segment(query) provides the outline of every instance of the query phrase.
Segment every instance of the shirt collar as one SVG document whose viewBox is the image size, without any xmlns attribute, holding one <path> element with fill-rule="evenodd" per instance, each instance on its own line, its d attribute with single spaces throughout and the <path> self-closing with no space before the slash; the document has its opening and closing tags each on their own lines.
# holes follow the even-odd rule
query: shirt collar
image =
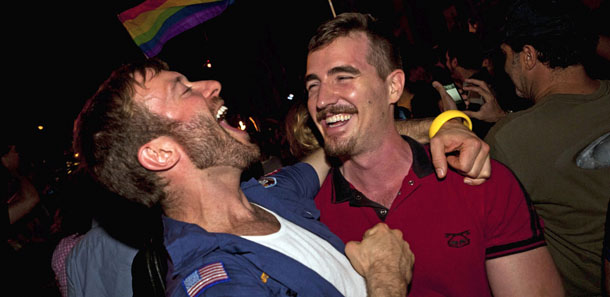
<svg viewBox="0 0 610 297">
<path fill-rule="evenodd" d="M 413 157 L 412 168 L 415 174 L 420 178 L 427 176 L 434 173 L 434 168 L 427 151 L 427 147 L 407 136 L 402 136 L 405 141 L 407 142 L 411 149 Z M 332 167 L 333 188 L 332 186 L 333 194 L 333 199 L 334 203 L 340 203 L 350 201 L 362 201 L 360 198 L 365 196 L 357 190 L 352 188 L 349 182 L 344 178 L 339 169 L 339 167 Z M 372 205 L 362 205 L 362 202 L 357 203 L 363 206 L 370 206 L 375 207 Z M 370 200 L 365 203 L 376 203 Z"/>
</svg>

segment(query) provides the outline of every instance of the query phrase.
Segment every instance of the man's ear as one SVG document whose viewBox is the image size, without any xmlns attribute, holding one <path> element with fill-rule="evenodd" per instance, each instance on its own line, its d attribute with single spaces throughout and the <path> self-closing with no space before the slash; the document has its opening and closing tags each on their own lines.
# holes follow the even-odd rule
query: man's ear
<svg viewBox="0 0 610 297">
<path fill-rule="evenodd" d="M 391 73 L 388 76 L 387 80 L 389 84 L 390 104 L 395 103 L 399 100 L 404 90 L 405 80 L 405 75 L 404 71 L 400 69 L 396 69 Z"/>
<path fill-rule="evenodd" d="M 520 59 L 522 64 L 526 70 L 530 70 L 533 69 L 537 62 L 539 62 L 537 58 L 537 52 L 535 48 L 533 46 L 529 45 L 524 45 L 522 50 Z"/>
<path fill-rule="evenodd" d="M 168 137 L 158 137 L 141 146 L 138 152 L 138 159 L 141 165 L 147 169 L 154 171 L 162 171 L 170 169 L 177 164 L 180 159 L 180 151 L 176 142 L 172 139 Z"/>
</svg>

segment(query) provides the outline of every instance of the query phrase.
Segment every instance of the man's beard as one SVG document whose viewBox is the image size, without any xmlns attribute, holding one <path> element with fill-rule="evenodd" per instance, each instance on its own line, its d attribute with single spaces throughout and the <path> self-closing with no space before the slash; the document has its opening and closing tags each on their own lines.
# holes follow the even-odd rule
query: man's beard
<svg viewBox="0 0 610 297">
<path fill-rule="evenodd" d="M 334 157 L 346 157 L 351 156 L 353 152 L 356 144 L 356 140 L 354 138 L 350 138 L 346 140 L 341 140 L 336 137 L 331 137 L 329 136 L 324 139 L 324 150 L 327 156 Z"/>
<path fill-rule="evenodd" d="M 184 147 L 189 157 L 198 169 L 203 169 L 215 166 L 228 166 L 241 169 L 245 169 L 252 163 L 258 160 L 260 156 L 260 150 L 256 144 L 244 144 L 234 138 L 215 121 L 200 115 L 191 122 L 179 125 L 172 129 L 173 134 Z"/>
<path fill-rule="evenodd" d="M 341 139 L 341 137 L 335 137 L 326 135 L 325 136 L 323 132 L 324 140 L 324 149 L 327 156 L 334 157 L 347 157 L 353 154 L 356 146 L 357 141 L 355 137 L 351 137 L 347 139 Z M 317 121 L 320 122 L 326 118 L 328 113 L 335 114 L 343 113 L 350 114 L 357 114 L 357 110 L 354 106 L 344 105 L 332 105 L 327 107 L 323 110 L 319 111 L 317 117 Z"/>
</svg>

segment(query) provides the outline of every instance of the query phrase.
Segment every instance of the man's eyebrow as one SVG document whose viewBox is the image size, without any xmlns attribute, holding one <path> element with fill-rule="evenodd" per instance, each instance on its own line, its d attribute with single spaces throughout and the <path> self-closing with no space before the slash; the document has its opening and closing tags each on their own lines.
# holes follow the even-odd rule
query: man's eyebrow
<svg viewBox="0 0 610 297">
<path fill-rule="evenodd" d="M 339 73 L 347 73 L 355 75 L 357 75 L 361 73 L 357 68 L 350 66 L 338 66 L 331 69 L 326 73 L 329 75 L 333 75 Z M 307 82 L 311 80 L 319 80 L 319 77 L 315 74 L 310 74 L 305 77 L 305 82 Z"/>
<path fill-rule="evenodd" d="M 305 82 L 307 83 L 308 81 L 315 80 L 319 80 L 319 77 L 315 74 L 309 74 L 305 76 Z"/>
<path fill-rule="evenodd" d="M 356 75 L 361 73 L 360 72 L 357 68 L 356 68 L 352 66 L 338 66 L 329 70 L 328 73 L 329 75 L 333 75 L 339 73 L 347 73 Z"/>
</svg>

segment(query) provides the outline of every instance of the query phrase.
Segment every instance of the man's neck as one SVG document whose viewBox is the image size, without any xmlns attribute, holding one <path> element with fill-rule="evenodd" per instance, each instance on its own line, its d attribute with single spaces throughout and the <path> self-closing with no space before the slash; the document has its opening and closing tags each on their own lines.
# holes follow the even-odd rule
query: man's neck
<svg viewBox="0 0 610 297">
<path fill-rule="evenodd" d="M 392 202 L 400 188 L 405 175 L 412 166 L 413 156 L 411 149 L 398 133 L 393 133 L 372 150 L 353 156 L 345 160 L 340 169 L 346 180 L 363 193 L 370 199 L 389 208 Z"/>
<path fill-rule="evenodd" d="M 198 225 L 209 232 L 229 233 L 239 235 L 264 235 L 279 231 L 279 224 L 273 215 L 250 203 L 240 187 L 240 181 L 241 171 L 234 168 L 222 167 L 216 167 L 201 170 L 197 177 L 192 179 L 183 179 L 177 183 L 175 187 L 171 187 L 171 194 L 170 201 L 164 209 L 167 216 L 177 220 Z"/>
<path fill-rule="evenodd" d="M 534 96 L 534 102 L 538 103 L 544 100 L 545 97 L 555 94 L 568 94 L 581 95 L 592 94 L 600 87 L 600 81 L 593 79 L 587 75 L 586 71 L 582 65 L 574 65 L 566 68 L 549 70 L 545 73 L 543 78 L 538 80 L 542 82 L 537 85 L 537 91 Z"/>
</svg>

